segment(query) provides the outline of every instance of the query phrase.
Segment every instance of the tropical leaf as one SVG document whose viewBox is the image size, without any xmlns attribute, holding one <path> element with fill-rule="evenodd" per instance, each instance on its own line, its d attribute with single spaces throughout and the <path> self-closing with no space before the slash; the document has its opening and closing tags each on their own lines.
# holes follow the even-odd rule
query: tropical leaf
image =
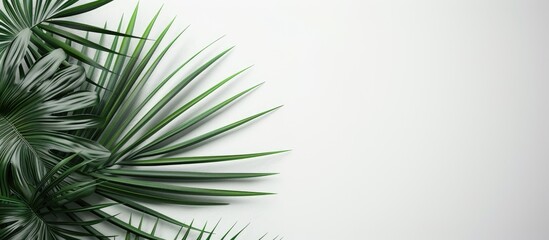
<svg viewBox="0 0 549 240">
<path fill-rule="evenodd" d="M 108 151 L 100 145 L 92 141 L 73 135 L 67 134 L 68 131 L 95 127 L 98 123 L 94 118 L 83 115 L 67 115 L 68 112 L 86 108 L 95 104 L 97 97 L 94 92 L 74 92 L 84 82 L 85 74 L 82 67 L 74 66 L 58 69 L 67 56 L 62 50 L 55 50 L 42 58 L 23 75 L 15 74 L 13 65 L 4 64 L 2 70 L 5 76 L 11 76 L 0 81 L 0 136 L 0 158 L 2 169 L 2 195 L 7 196 L 7 183 L 12 182 L 14 188 L 18 190 L 23 196 L 28 197 L 46 171 L 45 162 L 56 163 L 58 158 L 51 154 L 53 150 L 63 152 L 77 152 L 83 158 L 96 161 L 106 158 L 110 155 Z M 20 63 L 27 48 L 26 40 L 30 35 L 23 31 L 16 39 L 2 58 L 13 63 Z M 8 181 L 6 172 L 10 172 L 14 181 Z"/>
<path fill-rule="evenodd" d="M 188 111 L 224 88 L 250 67 L 246 67 L 221 80 L 187 102 L 173 106 L 181 92 L 191 93 L 188 88 L 230 52 L 232 47 L 222 51 L 191 69 L 189 63 L 201 61 L 201 57 L 218 39 L 202 48 L 160 79 L 152 78 L 155 69 L 166 59 L 166 55 L 185 29 L 170 40 L 165 39 L 171 29 L 173 21 L 165 27 L 153 42 L 149 40 L 160 11 L 150 21 L 143 33 L 136 37 L 134 31 L 138 16 L 137 6 L 125 27 L 122 18 L 116 31 L 62 19 L 91 11 L 106 4 L 111 0 L 97 0 L 78 5 L 78 0 L 3 0 L 4 10 L 0 12 L 0 71 L 4 77 L 0 83 L 0 211 L 0 232 L 0 239 L 81 239 L 87 237 L 106 239 L 110 237 L 94 226 L 100 223 L 108 223 L 127 232 L 127 238 L 161 239 L 156 234 L 157 224 L 166 223 L 176 225 L 186 230 L 183 239 L 194 236 L 198 239 L 211 239 L 218 226 L 207 232 L 207 226 L 196 228 L 146 206 L 143 203 L 160 203 L 186 205 L 226 205 L 228 197 L 260 196 L 271 193 L 211 188 L 195 188 L 188 183 L 200 181 L 212 183 L 269 176 L 274 173 L 218 172 L 199 172 L 181 169 L 168 171 L 158 170 L 155 166 L 172 165 L 183 168 L 188 165 L 241 160 L 278 154 L 286 151 L 278 151 L 212 156 L 179 156 L 190 148 L 218 138 L 276 110 L 279 106 L 251 115 L 190 138 L 197 126 L 206 123 L 218 113 L 257 88 L 262 84 L 254 85 L 195 114 Z M 144 231 L 141 227 L 144 221 L 143 216 L 138 227 L 102 210 L 113 205 L 130 212 L 136 211 L 156 220 L 152 231 Z M 99 44 L 89 40 L 89 33 L 100 34 Z M 174 78 L 184 70 L 190 73 L 181 79 Z M 85 198 L 90 195 L 104 197 L 99 201 Z M 93 58 L 88 56 L 89 47 L 96 50 Z M 163 93 L 168 83 L 173 83 L 174 87 Z M 113 40 L 110 47 L 102 46 L 107 40 Z M 150 92 L 144 87 L 157 82 Z M 236 240 L 242 230 L 230 237 Z M 79 35 L 78 31 L 86 31 L 86 36 Z M 222 238 L 228 237 L 232 227 Z"/>
<path fill-rule="evenodd" d="M 58 38 L 65 39 L 81 45 L 103 51 L 112 51 L 107 48 L 95 43 L 65 29 L 75 30 L 98 33 L 120 36 L 129 36 L 125 34 L 64 19 L 69 17 L 89 12 L 112 2 L 112 0 L 97 0 L 83 4 L 77 5 L 79 1 L 73 0 L 3 0 L 4 11 L 0 11 L 0 52 L 3 52 L 13 42 L 17 35 L 24 31 L 31 31 L 33 35 L 29 40 L 33 48 L 36 48 L 43 52 L 48 52 L 54 49 L 62 48 L 70 56 L 91 66 L 107 70 L 102 66 L 91 58 Z"/>
<path fill-rule="evenodd" d="M 163 61 L 166 54 L 182 32 L 169 42 L 163 49 L 158 48 L 171 28 L 171 23 L 165 27 L 148 49 L 144 48 L 145 39 L 149 38 L 149 33 L 155 26 L 156 14 L 139 39 L 127 37 L 115 37 L 114 41 L 121 41 L 120 47 L 114 43 L 106 59 L 105 66 L 113 66 L 114 75 L 97 69 L 101 74 L 90 73 L 97 77 L 91 79 L 98 85 L 106 86 L 113 91 L 105 91 L 91 84 L 86 88 L 96 90 L 99 95 L 99 106 L 83 112 L 102 117 L 104 125 L 96 130 L 79 131 L 80 136 L 97 141 L 111 151 L 111 156 L 94 169 L 90 169 L 87 174 L 95 179 L 104 181 L 97 189 L 98 193 L 115 202 L 169 223 L 190 227 L 178 221 L 144 206 L 141 202 L 193 205 L 218 205 L 227 203 L 211 198 L 264 195 L 269 193 L 194 187 L 181 185 L 186 182 L 205 181 L 211 182 L 268 176 L 273 173 L 235 173 L 172 171 L 160 171 L 153 168 L 136 170 L 127 167 L 134 165 L 148 166 L 197 164 L 220 161 L 230 161 L 258 157 L 280 153 L 285 151 L 218 156 L 174 157 L 167 156 L 180 154 L 187 148 L 232 130 L 277 109 L 273 108 L 250 116 L 187 140 L 177 143 L 179 138 L 186 137 L 191 127 L 206 122 L 219 111 L 258 87 L 254 86 L 239 93 L 188 119 L 181 124 L 174 127 L 168 127 L 170 123 L 244 72 L 248 67 L 227 77 L 189 101 L 174 109 L 170 107 L 173 100 L 190 84 L 226 55 L 232 48 L 225 50 L 203 63 L 197 69 L 186 69 L 191 73 L 180 80 L 173 78 L 179 73 L 192 61 L 196 61 L 200 55 L 217 40 L 197 52 L 171 72 L 150 92 L 145 91 L 146 83 L 159 81 L 151 78 L 152 72 Z M 126 34 L 132 35 L 138 13 L 136 8 L 125 30 Z M 121 220 L 111 219 L 111 223 L 134 234 L 136 230 L 122 224 Z M 167 83 L 177 81 L 170 91 L 161 95 L 161 90 Z M 112 52 L 133 56 L 129 60 Z M 148 103 L 153 105 L 152 109 L 142 111 Z M 153 118 L 160 117 L 160 121 L 154 123 Z M 131 44 L 137 46 L 132 50 L 128 49 Z M 129 121 L 137 118 L 135 125 Z M 96 213 L 103 217 L 107 213 Z M 151 101 L 159 96 L 158 102 Z M 159 131 L 166 133 L 158 135 Z M 141 99 L 142 94 L 147 97 Z M 143 237 L 143 233 L 136 234 Z"/>
<path fill-rule="evenodd" d="M 142 230 L 143 221 L 143 217 L 140 217 L 138 228 L 132 228 L 133 231 L 128 231 L 124 239 L 129 240 L 138 240 L 143 237 L 147 237 L 151 239 L 156 239 L 155 234 L 158 225 L 158 221 L 156 221 L 150 233 L 148 233 Z M 218 234 L 216 231 L 218 226 L 221 221 L 220 219 L 214 226 L 210 232 L 206 230 L 208 223 L 205 223 L 202 228 L 198 229 L 196 233 L 196 237 L 192 239 L 201 240 L 212 240 L 214 235 Z M 247 225 L 235 233 L 230 234 L 236 225 L 236 222 L 230 229 L 223 234 L 220 238 L 215 238 L 220 240 L 229 239 L 234 240 L 239 239 L 240 234 L 249 226 Z M 190 240 L 191 234 L 191 230 L 193 227 L 194 220 L 190 225 L 190 228 L 186 228 L 184 233 L 183 231 L 185 228 L 181 227 L 177 234 L 174 238 L 174 240 Z M 133 226 L 132 223 L 133 219 L 131 215 L 130 217 L 128 225 Z M 268 234 L 264 234 L 264 235 L 258 239 L 260 240 L 264 239 Z M 278 239 L 277 235 L 274 240 Z"/>
<path fill-rule="evenodd" d="M 72 176 L 88 162 L 82 162 L 68 168 L 75 159 L 76 154 L 61 161 L 48 172 L 41 180 L 40 184 L 33 190 L 31 198 L 22 198 L 17 191 L 13 191 L 9 196 L 0 196 L 0 239 L 80 239 L 83 237 L 100 237 L 104 235 L 93 233 L 85 233 L 85 231 L 75 231 L 74 228 L 84 230 L 94 225 L 107 221 L 109 218 L 96 218 L 92 220 L 82 221 L 74 221 L 77 214 L 88 213 L 92 211 L 112 206 L 112 204 L 106 204 L 100 205 L 90 208 L 67 208 L 63 206 L 68 202 L 72 202 L 83 197 L 83 195 L 88 195 L 94 191 L 96 183 L 93 179 L 80 180 L 69 183 L 64 180 L 70 176 Z"/>
</svg>

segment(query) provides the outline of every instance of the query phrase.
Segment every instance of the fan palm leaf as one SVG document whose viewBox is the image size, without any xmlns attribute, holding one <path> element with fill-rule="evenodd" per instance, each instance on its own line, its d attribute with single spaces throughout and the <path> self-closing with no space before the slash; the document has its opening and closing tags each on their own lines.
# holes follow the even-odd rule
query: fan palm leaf
<svg viewBox="0 0 549 240">
<path fill-rule="evenodd" d="M 67 18 L 89 12 L 112 2 L 112 0 L 97 0 L 83 4 L 78 5 L 79 0 L 2 0 L 4 10 L 0 12 L 0 52 L 4 51 L 21 31 L 31 30 L 32 34 L 31 43 L 34 48 L 43 53 L 46 53 L 54 49 L 62 49 L 70 56 L 92 66 L 107 70 L 91 58 L 65 42 L 58 39 L 54 36 L 60 37 L 65 39 L 85 46 L 103 51 L 111 52 L 112 50 L 78 35 L 68 30 L 75 30 L 122 36 L 127 36 L 118 32 L 65 19 Z"/>
<path fill-rule="evenodd" d="M 261 84 L 256 84 L 196 114 L 183 118 L 184 113 L 219 91 L 249 68 L 244 68 L 221 80 L 185 103 L 171 107 L 178 95 L 223 58 L 232 48 L 222 51 L 193 69 L 188 64 L 197 60 L 217 39 L 181 63 L 177 68 L 159 80 L 151 77 L 155 69 L 165 58 L 166 54 L 185 30 L 169 41 L 166 47 L 160 48 L 172 26 L 172 20 L 153 41 L 148 40 L 160 12 L 154 16 L 142 34 L 134 38 L 134 32 L 138 11 L 137 6 L 123 31 L 123 19 L 116 31 L 58 19 L 90 11 L 109 2 L 100 0 L 76 6 L 76 0 L 42 1 L 29 1 L 4 0 L 5 13 L 0 11 L 0 52 L 2 56 L 0 91 L 0 168 L 2 180 L 0 184 L 1 208 L 20 214 L 22 221 L 9 220 L 11 215 L 0 215 L 0 226 L 11 230 L 0 236 L 46 239 L 76 239 L 80 236 L 90 236 L 102 239 L 109 238 L 93 225 L 105 221 L 128 232 L 128 238 L 137 237 L 159 240 L 154 231 L 147 232 L 113 215 L 103 211 L 104 207 L 118 204 L 156 219 L 155 227 L 161 221 L 186 228 L 185 240 L 192 229 L 198 233 L 198 239 L 210 239 L 213 231 L 206 231 L 206 226 L 199 229 L 145 206 L 146 202 L 186 205 L 227 205 L 225 197 L 257 196 L 271 193 L 194 187 L 185 183 L 200 181 L 216 182 L 268 176 L 274 173 L 162 171 L 154 167 L 169 165 L 184 167 L 188 165 L 241 160 L 277 154 L 285 151 L 275 151 L 251 153 L 233 153 L 215 156 L 179 156 L 191 147 L 219 137 L 278 109 L 274 107 L 189 138 L 195 127 L 208 121 L 219 112 L 256 89 Z M 36 218 L 37 223 L 32 222 L 33 229 L 47 229 L 37 234 L 33 230 L 22 230 L 25 222 Z M 100 33 L 100 42 L 92 44 L 88 32 Z M 58 27 L 87 31 L 86 37 L 81 37 L 72 32 Z M 174 77 L 185 69 L 190 73 L 179 80 Z M 104 197 L 100 202 L 85 197 L 91 194 Z M 159 82 L 150 92 L 144 87 L 152 82 Z M 165 93 L 161 93 L 168 83 L 174 83 L 174 87 Z M 93 59 L 88 57 L 88 48 L 96 49 Z M 102 47 L 108 37 L 113 43 L 110 47 Z M 77 64 L 69 64 L 67 56 L 78 60 Z M 64 42 L 54 38 L 51 33 L 69 40 Z M 59 228 L 67 224 L 75 229 Z M 85 221 L 82 214 L 94 219 Z M 41 214 L 52 213 L 45 219 Z M 75 43 L 83 47 L 78 51 Z M 176 125 L 176 120 L 184 120 Z"/>
<path fill-rule="evenodd" d="M 74 65 L 59 70 L 60 64 L 67 58 L 63 50 L 55 50 L 42 58 L 25 73 L 21 75 L 10 65 L 5 65 L 2 70 L 2 74 L 6 77 L 0 81 L 0 132 L 0 159 L 2 168 L 2 192 L 4 196 L 8 194 L 6 184 L 9 171 L 13 179 L 13 187 L 27 198 L 46 171 L 45 164 L 54 164 L 59 160 L 51 151 L 70 152 L 76 152 L 85 159 L 98 160 L 106 158 L 110 155 L 108 151 L 100 145 L 87 139 L 68 134 L 67 131 L 83 129 L 96 126 L 98 122 L 92 117 L 84 115 L 67 115 L 67 113 L 92 106 L 97 100 L 96 93 L 88 91 L 74 92 L 84 81 L 85 75 L 84 68 Z M 27 48 L 26 44 L 30 36 L 29 30 L 23 30 L 16 38 L 4 58 L 16 63 L 21 62 Z M 8 165 L 12 170 L 7 170 Z"/>
<path fill-rule="evenodd" d="M 89 176 L 105 181 L 97 189 L 97 193 L 113 201 L 118 202 L 128 207 L 173 224 L 187 226 L 167 216 L 144 206 L 141 202 L 146 202 L 191 205 L 219 205 L 228 203 L 211 198 L 222 197 L 249 196 L 263 195 L 270 193 L 217 189 L 207 189 L 180 185 L 186 182 L 206 181 L 210 182 L 267 176 L 273 173 L 235 173 L 172 171 L 159 171 L 153 167 L 164 165 L 184 165 L 239 160 L 265 156 L 285 152 L 279 151 L 213 156 L 194 156 L 178 157 L 186 148 L 216 137 L 278 109 L 278 107 L 257 113 L 200 135 L 180 142 L 179 138 L 189 135 L 191 127 L 204 123 L 218 112 L 257 88 L 259 85 L 252 86 L 198 114 L 189 117 L 179 125 L 173 126 L 169 124 L 200 102 L 213 94 L 248 69 L 247 67 L 227 77 L 189 101 L 174 109 L 169 107 L 173 100 L 190 84 L 226 55 L 232 48 L 225 50 L 203 63 L 196 69 L 186 69 L 191 73 L 179 80 L 174 77 L 185 68 L 217 40 L 203 48 L 181 63 L 175 70 L 167 74 L 152 91 L 146 92 L 144 86 L 149 82 L 158 81 L 151 78 L 152 71 L 162 62 L 166 53 L 181 34 L 170 40 L 164 49 L 158 48 L 172 25 L 166 26 L 147 51 L 143 45 L 155 23 L 158 13 L 150 22 L 132 52 L 128 47 L 134 39 L 127 37 L 120 39 L 116 36 L 113 42 L 121 41 L 120 47 L 113 43 L 112 50 L 124 55 L 131 53 L 130 60 L 107 52 L 105 67 L 114 62 L 114 75 L 96 68 L 88 73 L 92 80 L 101 85 L 109 86 L 114 91 L 108 92 L 89 83 L 86 89 L 95 89 L 101 97 L 99 105 L 84 112 L 101 116 L 105 125 L 95 130 L 78 131 L 81 136 L 96 140 L 111 151 L 111 156 L 95 169 L 88 172 Z M 125 33 L 131 36 L 138 13 L 137 7 L 128 23 Z M 169 82 L 177 81 L 172 89 L 167 93 L 160 95 L 161 89 Z M 134 166 L 154 168 L 135 170 Z M 107 216 L 106 212 L 96 211 L 101 216 Z M 124 227 L 118 220 L 110 219 L 120 226 Z M 154 105 L 149 110 L 144 107 L 149 104 Z M 161 117 L 158 122 L 153 121 L 153 117 Z M 152 102 L 158 95 L 160 100 Z M 137 230 L 129 228 L 130 233 Z M 145 99 L 139 99 L 144 93 Z M 136 119 L 136 124 L 130 122 Z"/>
<path fill-rule="evenodd" d="M 95 209 L 99 209 L 111 206 L 113 204 L 105 204 L 99 205 L 89 208 L 67 208 L 65 205 L 92 193 L 98 183 L 92 179 L 83 177 L 76 172 L 90 162 L 86 161 L 71 165 L 70 164 L 76 160 L 76 154 L 62 160 L 56 165 L 43 177 L 38 185 L 34 188 L 30 198 L 21 196 L 17 191 L 12 191 L 8 196 L 0 196 L 0 239 L 79 239 L 90 236 L 96 237 L 100 235 L 86 233 L 84 229 L 96 224 L 103 222 L 108 219 L 102 218 L 97 218 L 85 221 L 73 221 L 71 220 L 79 214 L 85 213 Z M 76 231 L 70 228 L 82 228 L 82 231 Z"/>
</svg>

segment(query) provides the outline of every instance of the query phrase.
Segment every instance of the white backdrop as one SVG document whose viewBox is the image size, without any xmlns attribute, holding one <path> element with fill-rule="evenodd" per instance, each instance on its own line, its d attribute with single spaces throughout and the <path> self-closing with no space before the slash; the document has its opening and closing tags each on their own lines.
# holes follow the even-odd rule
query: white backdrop
<svg viewBox="0 0 549 240">
<path fill-rule="evenodd" d="M 197 91 L 246 66 L 256 64 L 251 71 L 231 85 L 218 99 L 259 82 L 267 82 L 260 89 L 222 114 L 202 129 L 211 128 L 279 104 L 286 104 L 283 109 L 239 131 L 192 151 L 197 154 L 238 153 L 278 149 L 293 149 L 292 153 L 234 164 L 201 166 L 200 170 L 259 171 L 274 171 L 282 174 L 258 181 L 226 184 L 221 187 L 278 192 L 278 195 L 234 200 L 230 206 L 203 208 L 157 206 L 161 211 L 172 214 L 187 222 L 193 219 L 198 223 L 214 222 L 223 217 L 221 229 L 226 229 L 236 221 L 240 227 L 251 223 L 243 239 L 255 239 L 268 231 L 271 237 L 279 234 L 287 239 L 549 239 L 549 161 L 549 105 L 547 92 L 549 88 L 548 1 L 524 0 L 418 0 L 342 1 L 294 0 L 264 1 L 242 0 L 141 0 L 140 30 L 163 3 L 159 27 L 177 15 L 173 33 L 191 25 L 165 64 L 157 70 L 163 74 L 195 51 L 221 35 L 228 35 L 200 60 L 234 44 L 238 47 L 194 87 Z M 117 0 L 100 11 L 80 18 L 98 25 L 107 20 L 113 29 L 122 13 L 128 18 L 136 0 Z M 167 237 L 170 229 L 163 229 Z"/>
</svg>

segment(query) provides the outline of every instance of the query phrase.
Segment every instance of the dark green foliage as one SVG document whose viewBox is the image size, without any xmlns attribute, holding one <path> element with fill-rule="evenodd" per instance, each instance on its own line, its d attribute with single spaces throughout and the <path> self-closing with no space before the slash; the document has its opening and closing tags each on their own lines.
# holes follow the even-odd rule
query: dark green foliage
<svg viewBox="0 0 549 240">
<path fill-rule="evenodd" d="M 103 239 L 109 238 L 96 224 L 107 223 L 128 232 L 126 239 L 160 239 L 156 234 L 157 224 L 173 224 L 183 228 L 175 239 L 188 239 L 196 233 L 197 239 L 211 239 L 217 224 L 211 232 L 206 227 L 196 228 L 143 205 L 143 203 L 157 203 L 187 205 L 227 205 L 227 197 L 258 196 L 270 193 L 195 187 L 187 186 L 186 182 L 206 181 L 213 183 L 222 181 L 270 176 L 274 173 L 231 173 L 157 170 L 156 166 L 171 165 L 181 166 L 248 159 L 281 153 L 281 151 L 210 156 L 177 156 L 191 147 L 224 134 L 277 109 L 271 108 L 190 138 L 189 133 L 235 101 L 257 88 L 252 86 L 231 97 L 209 107 L 177 124 L 170 124 L 248 69 L 243 69 L 227 77 L 192 99 L 173 108 L 173 101 L 178 95 L 224 57 L 231 49 L 224 50 L 202 64 L 180 80 L 174 78 L 212 44 L 206 46 L 161 79 L 150 77 L 182 32 L 174 39 L 164 39 L 172 26 L 171 22 L 158 36 L 150 37 L 159 13 L 151 20 L 142 35 L 133 33 L 139 12 L 136 8 L 125 28 L 122 19 L 117 30 L 113 31 L 63 19 L 72 16 L 88 12 L 107 4 L 111 0 L 99 0 L 80 4 L 75 0 L 44 1 L 40 0 L 3 0 L 4 10 L 0 12 L 0 180 L 0 239 L 80 239 L 88 237 Z M 156 220 L 153 230 L 149 232 L 142 230 L 143 216 L 138 227 L 102 210 L 113 205 L 124 211 L 137 212 Z M 242 231 L 230 234 L 231 228 L 222 239 L 236 239 Z M 88 39 L 90 33 L 100 34 L 100 40 L 98 44 Z M 162 93 L 161 89 L 170 81 L 176 84 L 168 92 Z M 146 91 L 144 87 L 152 82 L 157 83 L 152 91 Z M 88 56 L 88 47 L 96 50 L 93 58 Z M 113 40 L 110 47 L 104 46 L 105 39 Z M 163 41 L 168 41 L 167 47 L 159 48 Z M 83 49 L 78 50 L 74 43 L 81 45 Z"/>
<path fill-rule="evenodd" d="M 0 52 L 5 50 L 17 35 L 23 31 L 32 30 L 33 36 L 28 40 L 34 49 L 42 53 L 46 53 L 54 49 L 59 48 L 63 49 L 69 55 L 79 60 L 95 67 L 106 69 L 92 59 L 68 44 L 54 37 L 58 36 L 89 47 L 104 51 L 112 52 L 111 50 L 84 38 L 78 35 L 65 30 L 63 28 L 92 32 L 126 36 L 115 31 L 111 31 L 85 24 L 62 19 L 81 14 L 94 10 L 112 1 L 113 0 L 98 0 L 85 4 L 77 5 L 78 1 L 74 0 L 3 0 L 4 10 L 0 12 Z"/>
</svg>

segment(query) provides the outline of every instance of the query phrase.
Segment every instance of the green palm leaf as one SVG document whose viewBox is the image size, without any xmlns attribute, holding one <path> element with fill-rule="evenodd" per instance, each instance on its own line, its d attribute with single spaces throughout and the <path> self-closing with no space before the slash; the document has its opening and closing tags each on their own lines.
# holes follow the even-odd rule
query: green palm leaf
<svg viewBox="0 0 549 240">
<path fill-rule="evenodd" d="M 173 108 L 174 99 L 224 58 L 232 48 L 226 49 L 193 69 L 188 69 L 190 63 L 197 60 L 217 39 L 184 61 L 174 70 L 161 79 L 152 79 L 155 68 L 165 60 L 165 56 L 184 30 L 161 48 L 173 22 L 166 26 L 149 47 L 147 43 L 159 13 L 157 13 L 139 37 L 133 37 L 139 11 L 136 7 L 124 31 L 122 18 L 116 31 L 67 20 L 63 18 L 85 13 L 107 4 L 111 0 L 99 0 L 77 5 L 77 0 L 3 0 L 5 10 L 0 12 L 0 35 L 1 71 L 3 78 L 0 83 L 0 209 L 6 212 L 0 214 L 0 239 L 80 239 L 84 237 L 109 238 L 94 225 L 105 222 L 128 232 L 126 239 L 139 238 L 156 239 L 156 225 L 162 222 L 179 226 L 186 230 L 183 239 L 194 236 L 198 239 L 211 239 L 218 224 L 209 232 L 206 226 L 196 228 L 146 206 L 142 203 L 160 203 L 186 205 L 225 205 L 228 197 L 260 196 L 271 193 L 211 188 L 191 187 L 188 183 L 202 181 L 211 183 L 269 176 L 274 173 L 168 171 L 156 170 L 154 166 L 200 164 L 248 159 L 283 153 L 278 151 L 212 156 L 177 156 L 192 147 L 222 136 L 274 111 L 280 107 L 271 108 L 190 138 L 189 134 L 198 126 L 208 121 L 219 112 L 257 88 L 260 84 L 244 89 L 237 94 L 184 119 L 180 124 L 171 124 L 192 108 L 217 92 L 250 67 L 244 68 L 225 78 L 187 102 Z M 142 229 L 143 217 L 138 227 L 102 210 L 115 205 L 126 211 L 136 211 L 156 219 L 153 230 L 148 232 Z M 101 34 L 99 44 L 89 40 L 89 33 Z M 168 93 L 161 93 L 161 89 L 172 81 L 176 84 Z M 174 77 L 184 69 L 191 73 L 179 80 Z M 158 82 L 151 92 L 144 89 L 150 82 Z M 88 48 L 96 49 L 93 59 L 88 56 Z M 89 195 L 104 197 L 99 201 L 88 199 Z M 113 40 L 110 47 L 102 46 L 106 40 Z M 229 237 L 236 240 L 243 229 Z M 86 37 L 79 36 L 78 31 L 86 31 Z M 86 73 L 82 63 L 89 65 Z M 152 108 L 141 111 L 151 103 Z M 222 238 L 227 238 L 232 228 Z"/>
<path fill-rule="evenodd" d="M 55 163 L 57 158 L 50 153 L 52 150 L 64 152 L 76 152 L 85 159 L 96 160 L 106 158 L 110 155 L 107 150 L 95 142 L 76 136 L 67 134 L 68 131 L 95 127 L 99 123 L 92 118 L 82 115 L 67 115 L 68 112 L 86 108 L 96 103 L 96 94 L 92 92 L 74 92 L 84 81 L 84 71 L 81 67 L 71 66 L 59 69 L 66 56 L 62 50 L 55 50 L 42 58 L 23 75 L 15 75 L 15 67 L 3 67 L 4 76 L 11 76 L 0 81 L 0 146 L 0 159 L 3 172 L 7 172 L 7 167 L 11 166 L 14 187 L 27 197 L 45 173 L 45 162 Z M 23 32 L 18 36 L 3 58 L 16 63 L 20 63 L 27 48 L 25 38 L 29 38 L 29 33 Z M 7 175 L 3 174 L 2 187 L 2 195 L 7 196 Z"/>
<path fill-rule="evenodd" d="M 181 79 L 171 91 L 161 96 L 159 101 L 133 125 L 128 121 L 136 118 L 145 105 L 150 104 L 154 96 L 159 94 L 162 87 L 170 81 L 175 81 L 174 76 L 202 53 L 210 44 L 192 56 L 164 78 L 151 92 L 144 92 L 146 82 L 157 81 L 151 78 L 152 72 L 178 37 L 172 41 L 163 50 L 158 47 L 171 27 L 170 23 L 161 33 L 151 47 L 145 51 L 142 39 L 131 52 L 128 48 L 133 38 L 123 37 L 119 49 L 111 48 L 112 52 L 126 53 L 133 52 L 130 62 L 119 56 L 114 60 L 114 70 L 118 75 L 106 73 L 92 80 L 113 90 L 109 93 L 94 87 L 100 94 L 100 107 L 87 112 L 104 117 L 104 126 L 94 131 L 80 131 L 83 137 L 95 139 L 109 149 L 112 154 L 103 164 L 94 170 L 88 172 L 89 176 L 105 182 L 97 188 L 98 193 L 125 206 L 173 224 L 185 225 L 166 216 L 143 206 L 140 202 L 146 202 L 191 205 L 209 205 L 226 204 L 219 201 L 212 201 L 211 197 L 227 197 L 263 195 L 267 193 L 232 190 L 195 188 L 180 184 L 191 181 L 225 181 L 229 179 L 236 179 L 269 176 L 273 173 L 222 173 L 173 171 L 169 172 L 152 169 L 134 170 L 125 167 L 131 165 L 154 166 L 167 164 L 181 165 L 245 159 L 280 153 L 284 151 L 211 157 L 155 158 L 142 159 L 146 157 L 178 154 L 187 147 L 217 136 L 243 125 L 276 109 L 271 109 L 245 118 L 194 138 L 162 148 L 156 146 L 175 142 L 182 132 L 194 125 L 203 123 L 211 116 L 237 99 L 243 97 L 258 86 L 249 88 L 234 96 L 193 117 L 178 126 L 167 128 L 168 124 L 180 116 L 193 106 L 205 99 L 247 69 L 242 70 L 224 79 L 190 101 L 175 109 L 168 108 L 170 102 L 194 80 L 222 58 L 230 49 L 220 53 L 204 63 L 185 77 Z M 137 13 L 137 7 L 129 22 L 126 33 L 132 35 Z M 157 15 L 150 22 L 141 39 L 148 38 L 150 31 L 154 26 Z M 165 116 L 157 123 L 153 123 L 152 117 Z M 111 220 L 116 226 L 125 228 L 118 220 Z M 106 64 L 115 59 L 110 52 Z M 174 182 L 178 184 L 171 184 L 156 182 L 157 180 Z M 151 58 L 157 51 L 161 52 L 156 59 Z M 158 131 L 166 131 L 164 135 L 156 136 Z M 137 97 L 146 94 L 143 100 Z M 125 229 L 134 233 L 136 229 Z"/>
<path fill-rule="evenodd" d="M 81 239 L 81 237 L 101 237 L 101 234 L 89 233 L 82 231 L 75 231 L 74 228 L 83 230 L 99 223 L 105 222 L 109 218 L 97 218 L 85 221 L 74 221 L 77 214 L 86 213 L 108 207 L 112 206 L 112 204 L 106 204 L 95 206 L 91 208 L 73 208 L 69 209 L 61 206 L 68 202 L 72 202 L 83 197 L 82 192 L 88 195 L 94 191 L 96 185 L 94 180 L 88 178 L 84 180 L 69 182 L 63 180 L 72 175 L 78 174 L 77 172 L 86 162 L 81 163 L 66 169 L 75 159 L 75 154 L 61 161 L 46 174 L 42 179 L 38 187 L 35 188 L 31 198 L 26 198 L 20 195 L 18 191 L 13 191 L 7 196 L 0 196 L 0 239 Z"/>
<path fill-rule="evenodd" d="M 19 0 L 3 0 L 4 11 L 0 11 L 0 52 L 3 52 L 14 40 L 21 32 L 30 30 L 33 34 L 33 38 L 29 39 L 32 46 L 44 52 L 52 51 L 50 50 L 60 48 L 72 57 L 81 61 L 91 66 L 107 70 L 107 69 L 83 53 L 66 43 L 56 38 L 58 37 L 75 42 L 83 46 L 110 52 L 111 50 L 77 35 L 63 29 L 68 29 L 99 33 L 120 36 L 130 36 L 118 32 L 62 19 L 69 17 L 89 12 L 112 2 L 112 0 L 98 0 L 84 4 L 76 5 L 79 1 L 71 0 L 27 0 L 23 1 Z"/>
</svg>

